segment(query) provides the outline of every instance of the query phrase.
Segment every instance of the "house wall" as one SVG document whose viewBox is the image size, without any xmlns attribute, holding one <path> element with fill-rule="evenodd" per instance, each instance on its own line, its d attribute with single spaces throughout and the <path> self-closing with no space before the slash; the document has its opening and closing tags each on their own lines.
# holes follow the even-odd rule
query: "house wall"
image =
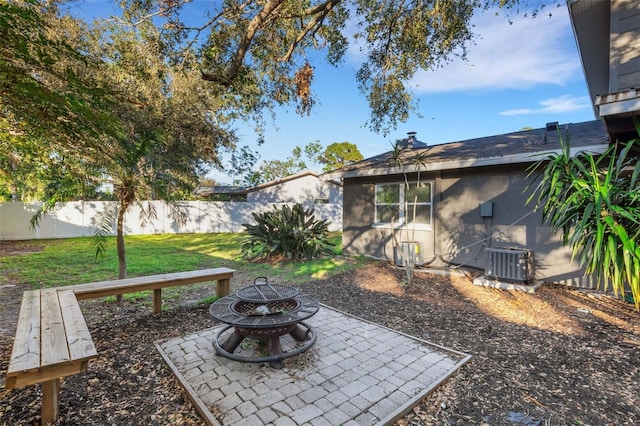
<svg viewBox="0 0 640 426">
<path fill-rule="evenodd" d="M 247 202 L 275 203 L 273 202 L 284 203 L 295 202 L 302 203 L 313 203 L 319 199 L 327 199 L 330 204 L 338 204 L 342 203 L 342 189 L 338 184 L 322 181 L 316 176 L 307 175 L 293 180 L 286 181 L 251 192 L 247 194 Z"/>
<path fill-rule="evenodd" d="M 640 3 L 636 0 L 580 0 L 568 3 L 577 41 L 581 56 L 588 86 L 594 102 L 597 95 L 603 95 L 625 91 L 637 87 L 640 80 L 640 60 L 638 53 L 640 46 Z"/>
<path fill-rule="evenodd" d="M 524 193 L 527 184 L 526 173 L 523 166 L 477 168 L 464 171 L 445 171 L 430 175 L 422 174 L 421 179 L 434 179 L 434 208 L 433 230 L 416 232 L 415 239 L 423 245 L 423 260 L 430 261 L 436 255 L 437 259 L 430 266 L 442 266 L 448 264 L 463 265 L 484 270 L 486 258 L 485 248 L 525 248 L 534 252 L 536 279 L 562 283 L 582 287 L 594 287 L 594 283 L 584 278 L 582 270 L 577 263 L 571 261 L 571 250 L 561 245 L 560 235 L 554 235 L 550 228 L 542 225 L 540 212 L 534 213 L 531 205 L 525 205 L 528 195 Z M 361 254 L 392 261 L 394 257 L 390 229 L 373 229 L 374 214 L 375 182 L 397 181 L 399 177 L 387 176 L 382 179 L 374 178 L 353 178 L 344 180 L 343 235 L 343 250 L 349 254 Z M 491 217 L 481 217 L 479 204 L 491 201 L 493 213 Z"/>
<path fill-rule="evenodd" d="M 395 260 L 393 237 L 390 228 L 377 228 L 371 227 L 375 220 L 375 187 L 376 183 L 402 182 L 404 178 L 400 175 L 392 176 L 344 179 L 343 184 L 343 252 L 350 254 L 364 254 L 375 258 Z M 423 261 L 427 262 L 431 261 L 435 253 L 433 230 L 418 230 L 414 231 L 396 230 L 396 237 L 399 242 L 406 241 L 420 242 L 422 249 L 421 253 Z M 422 175 L 421 180 L 431 180 L 433 176 Z"/>
<path fill-rule="evenodd" d="M 640 7 L 639 1 L 619 0 L 611 0 L 610 67 L 610 78 L 609 87 L 611 93 L 638 87 L 640 79 L 640 58 L 637 54 L 640 50 Z"/>
<path fill-rule="evenodd" d="M 521 165 L 507 167 L 488 167 L 471 170 L 442 172 L 439 182 L 437 217 L 437 248 L 447 262 L 483 269 L 486 265 L 485 248 L 520 248 L 530 250 L 534 253 L 536 278 L 541 280 L 560 281 L 582 277 L 582 271 L 579 265 L 571 261 L 571 249 L 562 246 L 560 234 L 554 234 L 551 228 L 542 224 L 541 211 L 533 212 L 533 204 L 527 204 L 527 199 L 531 193 L 526 187 L 531 181 L 526 178 L 526 170 Z M 480 213 L 480 203 L 492 202 L 492 217 L 483 217 Z"/>
</svg>

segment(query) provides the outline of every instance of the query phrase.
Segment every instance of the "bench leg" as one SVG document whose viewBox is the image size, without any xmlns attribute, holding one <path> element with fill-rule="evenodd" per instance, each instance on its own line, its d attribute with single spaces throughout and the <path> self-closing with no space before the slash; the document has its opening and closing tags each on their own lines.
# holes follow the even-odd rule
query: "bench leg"
<svg viewBox="0 0 640 426">
<path fill-rule="evenodd" d="M 230 291 L 230 279 L 220 279 L 222 280 L 217 280 L 216 291 L 216 296 L 219 298 L 229 295 Z"/>
<path fill-rule="evenodd" d="M 42 425 L 48 425 L 57 421 L 59 413 L 59 400 L 60 378 L 48 381 L 42 383 L 43 398 L 41 410 L 42 416 Z"/>
<path fill-rule="evenodd" d="M 154 289 L 153 292 L 153 313 L 160 313 L 162 310 L 162 289 Z"/>
</svg>

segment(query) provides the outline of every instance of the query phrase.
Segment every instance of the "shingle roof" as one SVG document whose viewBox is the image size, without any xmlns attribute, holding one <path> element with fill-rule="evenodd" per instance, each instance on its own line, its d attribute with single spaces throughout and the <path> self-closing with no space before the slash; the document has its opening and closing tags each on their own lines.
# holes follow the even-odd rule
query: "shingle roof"
<svg viewBox="0 0 640 426">
<path fill-rule="evenodd" d="M 198 187 L 194 193 L 200 196 L 223 195 L 246 195 L 249 193 L 258 191 L 268 187 L 294 180 L 307 176 L 313 176 L 319 178 L 321 177 L 317 173 L 310 171 L 304 171 L 282 178 L 278 179 L 251 187 L 247 187 L 228 185 L 220 185 L 205 187 Z M 336 186 L 343 186 L 339 181 L 322 179 L 325 181 Z"/>
<path fill-rule="evenodd" d="M 257 186 L 246 188 L 247 193 L 256 191 L 261 190 L 268 187 L 273 186 L 308 176 L 319 178 L 321 176 L 316 173 L 312 171 L 303 171 L 301 172 L 278 179 L 257 185 Z M 338 186 L 342 186 L 340 182 L 332 180 L 327 180 L 327 182 Z"/>
<path fill-rule="evenodd" d="M 400 155 L 401 164 L 414 170 L 411 166 L 415 164 L 416 155 L 423 157 L 421 170 L 444 170 L 491 165 L 533 162 L 552 152 L 557 152 L 561 148 L 559 134 L 564 138 L 568 135 L 572 150 L 589 150 L 601 152 L 608 146 L 609 138 L 601 119 L 587 122 L 564 124 L 552 129 L 542 128 L 442 144 L 403 150 Z M 391 167 L 394 152 L 390 151 L 345 167 L 335 173 L 344 177 L 369 176 L 396 173 L 402 168 Z"/>
<path fill-rule="evenodd" d="M 230 185 L 218 185 L 214 186 L 207 186 L 199 187 L 193 192 L 197 195 L 201 196 L 222 195 L 243 195 L 247 192 L 245 187 L 236 186 Z"/>
</svg>

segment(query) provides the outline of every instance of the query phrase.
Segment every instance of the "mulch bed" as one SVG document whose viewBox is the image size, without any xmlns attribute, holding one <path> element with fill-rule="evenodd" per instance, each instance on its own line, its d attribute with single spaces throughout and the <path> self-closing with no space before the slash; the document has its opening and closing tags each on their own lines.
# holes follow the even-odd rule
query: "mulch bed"
<svg viewBox="0 0 640 426">
<path fill-rule="evenodd" d="M 579 291 L 552 285 L 544 286 L 534 294 L 485 288 L 472 285 L 471 278 L 417 273 L 413 285 L 402 285 L 404 273 L 387 264 L 382 263 L 370 267 L 302 285 L 300 290 L 315 297 L 322 303 L 403 332 L 473 355 L 473 359 L 397 424 L 402 425 L 625 425 L 640 424 L 640 405 L 638 401 L 640 338 L 640 315 L 631 304 L 593 292 Z M 190 333 L 214 326 L 207 307 L 193 302 L 204 296 L 205 290 L 187 291 L 161 314 L 152 315 L 150 307 L 128 302 L 108 303 L 99 300 L 80 302 L 99 353 L 98 358 L 90 362 L 88 374 L 66 378 L 62 383 L 59 425 L 107 424 L 112 425 L 199 425 L 203 424 L 153 345 L 154 341 Z M 41 394 L 38 385 L 16 390 L 0 389 L 0 424 L 15 425 L 38 424 Z M 0 326 L 0 385 L 3 381 L 11 349 L 13 335 Z M 20 297 L 24 284 L 14 283 L 14 287 L 0 288 L 2 301 Z M 0 320 L 15 323 L 17 304 L 8 303 L 9 308 L 0 310 Z M 250 284 L 253 278 L 236 276 L 232 283 L 235 287 Z"/>
</svg>

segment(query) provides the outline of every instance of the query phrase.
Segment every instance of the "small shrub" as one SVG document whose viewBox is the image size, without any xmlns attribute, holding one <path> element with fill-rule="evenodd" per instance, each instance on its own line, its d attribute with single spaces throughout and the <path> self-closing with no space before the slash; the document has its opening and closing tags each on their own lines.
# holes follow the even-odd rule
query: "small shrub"
<svg viewBox="0 0 640 426">
<path fill-rule="evenodd" d="M 281 256 L 291 260 L 298 260 L 304 258 L 310 259 L 323 255 L 334 255 L 333 247 L 329 239 L 328 222 L 324 220 L 316 220 L 313 208 L 305 209 L 299 204 L 295 204 L 292 208 L 287 205 L 259 214 L 251 213 L 257 225 L 243 224 L 248 234 L 248 238 L 242 245 L 242 253 L 244 257 L 251 259 Z"/>
</svg>

